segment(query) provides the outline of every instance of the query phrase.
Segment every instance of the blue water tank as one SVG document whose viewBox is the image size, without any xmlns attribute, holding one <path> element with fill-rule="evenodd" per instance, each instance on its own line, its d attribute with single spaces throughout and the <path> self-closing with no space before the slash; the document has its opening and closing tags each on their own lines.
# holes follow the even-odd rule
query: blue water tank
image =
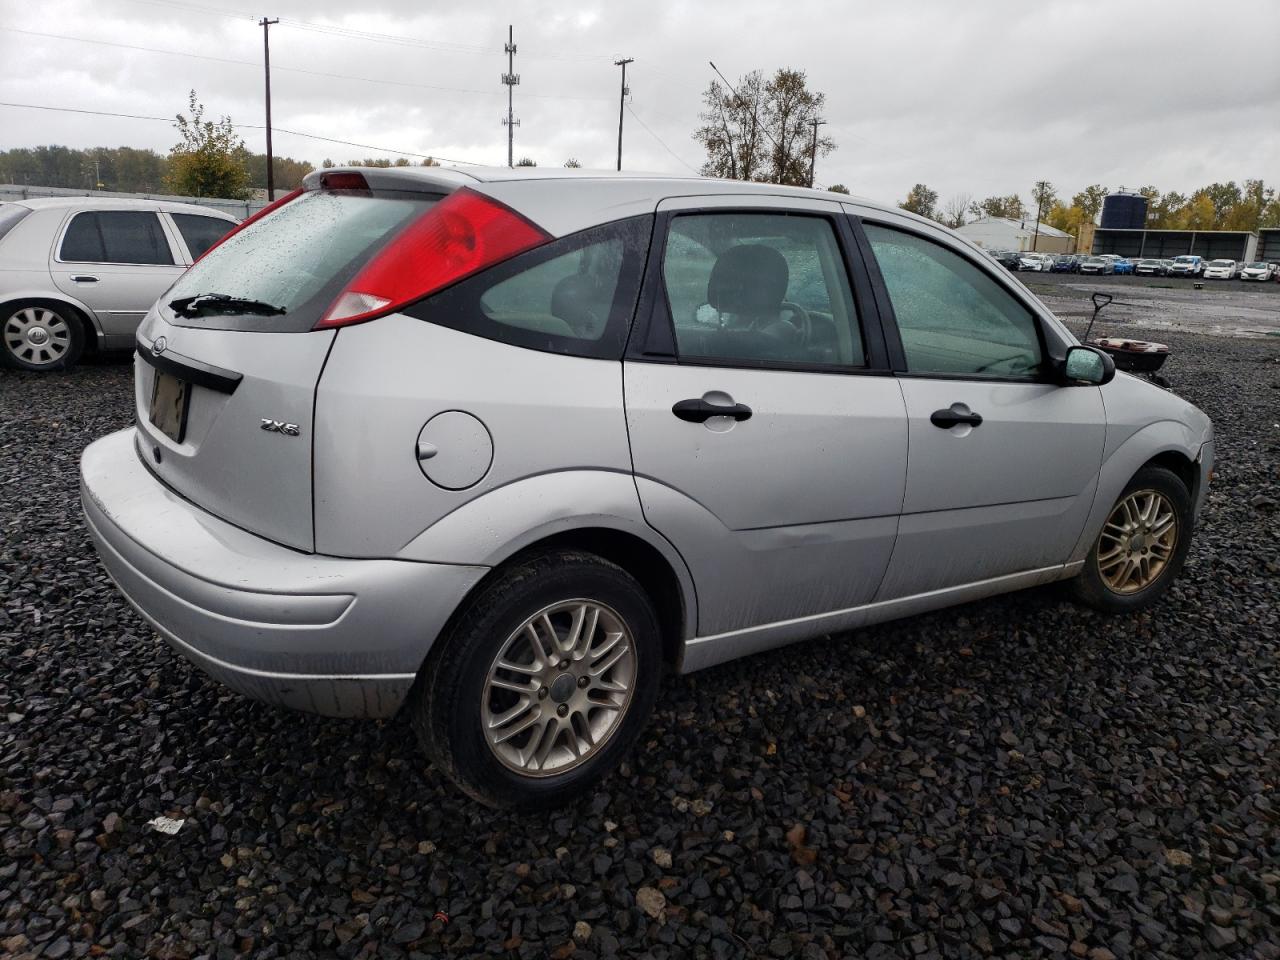
<svg viewBox="0 0 1280 960">
<path fill-rule="evenodd" d="M 1138 194 L 1130 193 L 1116 193 L 1104 197 L 1101 214 L 1101 228 L 1106 229 L 1140 229 L 1145 228 L 1148 202 L 1146 198 Z"/>
</svg>

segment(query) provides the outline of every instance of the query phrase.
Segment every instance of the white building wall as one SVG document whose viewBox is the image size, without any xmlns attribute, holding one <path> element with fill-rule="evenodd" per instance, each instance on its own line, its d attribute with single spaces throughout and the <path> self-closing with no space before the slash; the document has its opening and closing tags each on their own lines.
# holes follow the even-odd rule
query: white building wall
<svg viewBox="0 0 1280 960">
<path fill-rule="evenodd" d="M 988 250 L 1001 250 L 1022 251 L 1031 249 L 1035 231 L 1034 219 L 1025 223 L 999 218 L 983 218 L 958 228 L 957 232 Z M 1041 223 L 1037 248 L 1041 252 L 1060 253 L 1071 252 L 1072 239 L 1070 235 Z"/>
</svg>

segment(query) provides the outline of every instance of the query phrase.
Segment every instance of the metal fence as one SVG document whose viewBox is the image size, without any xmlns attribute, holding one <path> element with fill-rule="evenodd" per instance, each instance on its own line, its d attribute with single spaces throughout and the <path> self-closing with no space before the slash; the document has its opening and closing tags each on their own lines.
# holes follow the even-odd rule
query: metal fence
<svg viewBox="0 0 1280 960">
<path fill-rule="evenodd" d="M 244 219 L 267 205 L 266 200 L 238 200 L 223 198 L 193 197 L 146 193 L 129 193 L 15 184 L 0 184 L 0 202 L 49 197 L 72 197 L 81 196 L 103 198 L 142 199 L 179 202 L 206 206 L 229 214 L 239 219 Z"/>
</svg>

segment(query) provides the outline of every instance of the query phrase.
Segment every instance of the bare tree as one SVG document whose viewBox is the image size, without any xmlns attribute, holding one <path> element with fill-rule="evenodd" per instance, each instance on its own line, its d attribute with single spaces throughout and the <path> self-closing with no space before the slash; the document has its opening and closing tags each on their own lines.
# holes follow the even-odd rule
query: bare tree
<svg viewBox="0 0 1280 960">
<path fill-rule="evenodd" d="M 967 221 L 969 210 L 972 203 L 972 195 L 967 193 L 954 194 L 946 203 L 941 210 L 942 222 L 946 225 L 953 228 L 964 226 Z"/>
</svg>

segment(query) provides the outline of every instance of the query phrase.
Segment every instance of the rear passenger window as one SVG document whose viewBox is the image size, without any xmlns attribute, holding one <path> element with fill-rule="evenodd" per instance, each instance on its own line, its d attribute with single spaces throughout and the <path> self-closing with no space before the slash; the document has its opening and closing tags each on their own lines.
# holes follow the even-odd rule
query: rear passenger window
<svg viewBox="0 0 1280 960">
<path fill-rule="evenodd" d="M 865 362 L 859 324 L 844 262 L 831 221 L 819 216 L 766 213 L 716 213 L 678 216 L 672 219 L 663 259 L 663 275 L 680 359 L 706 359 L 757 364 L 777 363 L 828 366 L 863 366 Z"/>
<path fill-rule="evenodd" d="M 1037 375 L 1043 360 L 1035 317 L 989 274 L 963 256 L 943 246 L 913 234 L 867 222 L 865 228 L 891 300 L 909 371 L 922 374 L 974 375 L 1027 380 Z"/>
<path fill-rule="evenodd" d="M 547 243 L 447 289 L 404 311 L 412 316 L 483 337 L 534 349 L 586 357 L 620 359 L 633 316 L 653 218 L 644 216 L 607 224 Z"/>
<path fill-rule="evenodd" d="M 64 261 L 133 264 L 170 265 L 174 263 L 168 242 L 163 232 L 158 218 L 154 213 L 141 211 L 96 211 L 76 214 L 69 225 L 60 250 L 60 259 Z"/>
<path fill-rule="evenodd" d="M 232 222 L 218 218 L 195 214 L 171 213 L 170 215 L 183 238 L 193 261 L 199 258 L 221 239 L 236 225 Z"/>
</svg>

